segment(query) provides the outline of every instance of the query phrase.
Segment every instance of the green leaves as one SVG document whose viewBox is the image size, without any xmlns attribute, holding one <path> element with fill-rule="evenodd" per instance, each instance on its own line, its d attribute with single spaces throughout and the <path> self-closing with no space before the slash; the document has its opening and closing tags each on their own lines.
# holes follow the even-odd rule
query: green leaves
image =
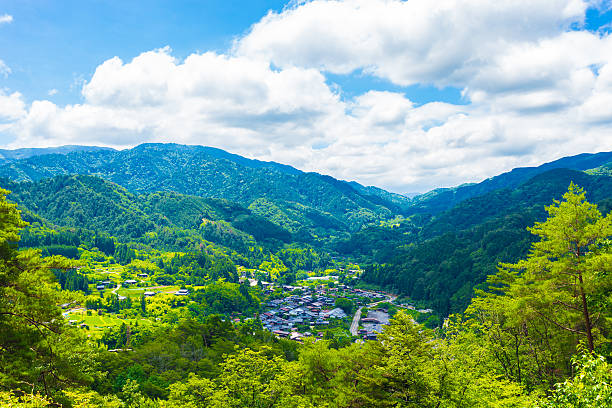
<svg viewBox="0 0 612 408">
<path fill-rule="evenodd" d="M 545 221 L 536 223 L 530 230 L 538 238 L 527 257 L 513 264 L 501 264 L 497 275 L 489 277 L 490 292 L 480 292 L 467 311 L 470 317 L 483 325 L 483 333 L 500 369 L 506 377 L 522 383 L 531 388 L 544 388 L 570 374 L 570 359 L 578 343 L 585 343 L 590 350 L 609 347 L 610 341 L 607 336 L 611 329 L 612 253 L 609 238 L 612 234 L 612 215 L 602 216 L 596 206 L 586 201 L 585 192 L 572 183 L 561 201 L 556 201 L 546 209 L 550 217 Z"/>
<path fill-rule="evenodd" d="M 556 384 L 554 390 L 550 396 L 538 406 L 542 408 L 593 408 L 608 407 L 612 406 L 612 366 L 607 362 L 603 356 L 594 355 L 587 352 L 583 352 L 572 359 L 576 372 L 573 378 L 569 379 L 562 383 Z"/>
<path fill-rule="evenodd" d="M 39 251 L 30 249 L 18 251 L 12 244 L 19 239 L 18 232 L 24 226 L 14 205 L 7 204 L 5 198 L 6 191 L 2 190 L 0 194 L 0 235 L 5 240 L 0 243 L 0 388 L 14 387 L 31 393 L 36 391 L 51 394 L 62 384 L 73 382 L 87 382 L 90 369 L 84 366 L 83 356 L 95 354 L 95 349 L 84 348 L 86 341 L 76 332 L 67 327 L 58 305 L 74 299 L 74 292 L 60 292 L 51 271 L 55 269 L 64 269 L 74 266 L 74 262 L 58 256 L 41 259 Z"/>
</svg>

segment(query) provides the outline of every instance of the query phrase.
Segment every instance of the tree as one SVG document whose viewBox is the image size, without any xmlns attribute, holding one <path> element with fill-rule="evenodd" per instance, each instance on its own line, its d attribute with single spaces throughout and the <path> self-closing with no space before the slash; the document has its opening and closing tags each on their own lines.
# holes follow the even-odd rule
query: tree
<svg viewBox="0 0 612 408">
<path fill-rule="evenodd" d="M 607 407 L 612 406 L 612 366 L 606 362 L 604 357 L 584 352 L 574 358 L 573 362 L 576 369 L 576 373 L 574 377 L 556 385 L 554 390 L 547 400 L 546 399 L 539 407 L 546 408 L 590 408 Z"/>
<path fill-rule="evenodd" d="M 612 253 L 609 239 L 612 235 L 612 213 L 603 218 L 596 205 L 586 202 L 584 190 L 572 183 L 562 201 L 555 200 L 553 205 L 546 207 L 549 217 L 546 221 L 536 223 L 529 231 L 541 239 L 533 244 L 530 253 L 526 259 L 514 264 L 502 264 L 500 272 L 515 281 L 506 290 L 507 295 L 523 300 L 523 305 L 536 316 L 549 322 L 561 329 L 585 337 L 590 351 L 595 349 L 594 330 L 598 324 L 604 320 L 602 314 L 606 312 L 607 304 L 602 294 L 611 291 Z"/>
<path fill-rule="evenodd" d="M 87 342 L 77 332 L 68 327 L 58 305 L 71 300 L 73 292 L 60 292 L 51 269 L 65 269 L 72 266 L 70 261 L 60 257 L 40 258 L 40 251 L 30 249 L 18 250 L 16 244 L 19 239 L 20 230 L 27 225 L 21 218 L 16 206 L 6 201 L 7 190 L 0 189 L 0 388 L 52 394 L 54 390 L 74 381 L 86 381 L 89 370 L 84 364 L 95 352 L 94 348 L 88 351 L 81 346 Z"/>
<path fill-rule="evenodd" d="M 594 205 L 587 202 L 583 190 L 572 184 L 563 199 L 546 208 L 549 215 L 547 221 L 536 223 L 529 231 L 539 237 L 526 258 L 513 264 L 501 264 L 497 274 L 489 277 L 487 291 L 478 291 L 466 313 L 473 326 L 478 328 L 480 339 L 488 351 L 497 361 L 497 371 L 506 378 L 519 382 L 530 390 L 537 388 L 547 390 L 560 380 L 572 374 L 571 357 L 580 342 L 584 342 L 588 349 L 604 349 L 610 344 L 607 338 L 611 327 L 610 303 L 612 290 L 612 250 L 608 237 L 612 235 L 611 214 L 603 217 Z"/>
<path fill-rule="evenodd" d="M 347 315 L 349 315 L 353 312 L 354 308 L 354 303 L 350 299 L 344 298 L 336 298 L 335 303 L 335 307 L 342 309 Z"/>
<path fill-rule="evenodd" d="M 258 352 L 248 349 L 240 350 L 236 354 L 227 356 L 224 362 L 220 364 L 222 371 L 219 380 L 224 402 L 219 406 L 232 407 L 273 407 L 275 399 L 274 389 L 270 387 L 271 381 L 282 372 L 283 361 L 280 357 L 271 355 L 271 350 L 264 346 Z"/>
</svg>

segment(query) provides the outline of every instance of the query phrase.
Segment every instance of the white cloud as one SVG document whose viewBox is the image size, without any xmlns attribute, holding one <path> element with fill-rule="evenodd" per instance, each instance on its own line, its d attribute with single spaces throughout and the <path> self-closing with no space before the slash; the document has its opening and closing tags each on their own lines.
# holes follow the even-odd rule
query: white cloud
<svg viewBox="0 0 612 408">
<path fill-rule="evenodd" d="M 0 123 L 13 121 L 23 117 L 26 113 L 26 106 L 24 102 L 20 93 L 16 92 L 9 94 L 4 91 L 0 88 Z"/>
<path fill-rule="evenodd" d="M 169 47 L 145 52 L 126 62 L 116 57 L 99 65 L 90 79 L 83 79 L 81 104 L 59 106 L 49 101 L 35 101 L 27 107 L 19 94 L 0 93 L 0 115 L 8 121 L 0 131 L 14 136 L 13 147 L 71 144 L 90 144 L 126 147 L 149 141 L 159 141 L 211 145 L 250 157 L 291 164 L 304 170 L 320 172 L 398 191 L 416 191 L 480 180 L 518 166 L 538 164 L 567 155 L 612 149 L 612 116 L 608 108 L 612 102 L 612 37 L 569 28 L 583 23 L 586 3 L 578 0 L 561 0 L 501 2 L 456 0 L 424 1 L 373 0 L 315 1 L 297 4 L 279 14 L 269 13 L 226 54 L 210 52 L 192 54 L 182 61 L 174 57 Z M 419 83 L 459 86 L 468 105 L 435 102 L 418 105 L 399 92 L 371 90 L 346 101 L 326 81 L 325 72 L 345 73 L 360 69 L 401 85 Z"/>
<path fill-rule="evenodd" d="M 59 91 L 57 89 L 53 88 L 51 89 L 47 92 L 48 97 L 49 96 L 53 96 L 57 94 L 58 94 Z"/>
<path fill-rule="evenodd" d="M 179 142 L 199 143 L 221 146 L 253 155 L 266 154 L 278 144 L 287 149 L 310 143 L 324 143 L 324 132 L 315 129 L 322 128 L 335 117 L 343 115 L 344 107 L 338 96 L 327 87 L 324 76 L 317 71 L 294 68 L 280 71 L 271 70 L 268 65 L 259 61 L 210 53 L 194 54 L 181 62 L 172 57 L 168 48 L 143 53 L 127 64 L 116 58 L 106 61 L 97 68 L 92 78 L 83 87 L 84 103 L 60 108 L 48 101 L 39 101 L 33 104 L 27 117 L 20 122 L 17 143 L 84 143 L 82 135 L 88 135 L 90 143 L 126 146 L 149 140 L 171 140 Z"/>
<path fill-rule="evenodd" d="M 11 72 L 12 72 L 9 66 L 7 66 L 5 62 L 1 60 L 0 61 L 0 75 L 5 77 L 6 79 Z"/>
<path fill-rule="evenodd" d="M 486 0 L 439 0 L 434 2 L 419 0 L 406 1 L 392 0 L 353 0 L 339 1 L 315 0 L 287 9 L 280 13 L 271 12 L 251 29 L 248 34 L 236 42 L 234 51 L 238 54 L 264 59 L 282 67 L 293 66 L 312 67 L 336 73 L 347 73 L 360 69 L 402 85 L 421 83 L 462 86 L 494 55 L 511 43 L 530 42 L 535 39 L 548 37 L 573 24 L 582 24 L 587 3 L 579 0 L 520 0 L 508 2 L 493 2 Z"/>
<path fill-rule="evenodd" d="M 4 76 L 6 79 L 11 72 L 10 66 L 9 68 L 4 61 L 0 59 L 0 76 Z M 5 24 L 11 23 L 13 20 L 13 16 L 8 14 L 2 14 L 4 15 L 0 15 L 0 25 Z"/>
<path fill-rule="evenodd" d="M 0 24 L 11 23 L 13 20 L 13 16 L 8 14 L 2 14 L 4 15 L 0 15 Z"/>
</svg>

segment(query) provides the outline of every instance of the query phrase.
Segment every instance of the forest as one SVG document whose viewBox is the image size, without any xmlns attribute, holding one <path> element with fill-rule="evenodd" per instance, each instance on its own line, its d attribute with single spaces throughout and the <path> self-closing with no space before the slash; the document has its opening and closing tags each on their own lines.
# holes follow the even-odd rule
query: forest
<svg viewBox="0 0 612 408">
<path fill-rule="evenodd" d="M 547 219 L 528 228 L 533 237 L 529 254 L 515 263 L 501 263 L 496 273 L 487 277 L 487 289 L 478 291 L 464 312 L 449 316 L 439 328 L 429 329 L 416 323 L 408 313 L 398 312 L 378 340 L 333 347 L 329 340 L 296 342 L 276 338 L 253 319 L 236 322 L 227 318 L 228 312 L 256 307 L 257 291 L 232 282 L 231 271 L 208 286 L 189 307 L 163 310 L 163 306 L 145 301 L 123 304 L 112 298 L 102 299 L 99 306 L 108 309 L 130 309 L 159 319 L 152 325 L 120 325 L 94 342 L 81 329 L 67 324 L 59 305 L 77 301 L 84 296 L 75 275 L 61 272 L 70 270 L 74 261 L 59 255 L 43 256 L 40 250 L 16 246 L 27 225 L 14 204 L 8 203 L 3 190 L 0 205 L 2 232 L 0 236 L 1 271 L 0 330 L 1 363 L 0 400 L 4 406 L 193 407 L 523 407 L 595 407 L 612 405 L 612 370 L 609 364 L 612 279 L 612 215 L 603 215 L 573 183 L 563 197 L 546 208 Z M 216 260 L 201 253 L 189 258 L 172 258 L 169 268 L 203 268 Z M 68 243 L 71 234 L 58 234 L 55 242 Z"/>
</svg>

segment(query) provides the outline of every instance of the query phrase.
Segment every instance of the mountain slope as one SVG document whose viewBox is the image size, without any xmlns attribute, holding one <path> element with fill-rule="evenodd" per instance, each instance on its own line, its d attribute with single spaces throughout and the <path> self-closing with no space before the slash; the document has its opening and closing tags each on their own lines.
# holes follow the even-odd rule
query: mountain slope
<svg viewBox="0 0 612 408">
<path fill-rule="evenodd" d="M 516 187 L 539 174 L 555 169 L 567 169 L 583 171 L 601 166 L 612 161 L 612 152 L 602 152 L 594 154 L 581 154 L 556 160 L 537 167 L 527 167 L 517 168 L 510 171 L 488 179 L 476 184 L 471 184 L 445 189 L 437 189 L 413 198 L 409 212 L 414 213 L 421 212 L 435 214 L 451 208 L 463 201 L 470 198 L 480 196 L 495 190 Z"/>
<path fill-rule="evenodd" d="M 132 193 L 142 193 L 158 191 L 170 191 L 204 197 L 222 198 L 248 206 L 262 198 L 272 201 L 281 207 L 316 214 L 318 218 L 327 220 L 326 225 L 340 225 L 342 230 L 358 230 L 364 225 L 384 220 L 401 211 L 409 202 L 408 198 L 359 185 L 357 189 L 349 183 L 315 173 L 305 173 L 291 167 L 277 163 L 252 160 L 209 147 L 168 144 L 144 144 L 128 150 L 114 151 L 75 152 L 64 155 L 57 154 L 34 157 L 13 162 L 0 166 L 0 176 L 9 178 L 15 181 L 34 181 L 58 175 L 75 174 L 88 174 L 95 175 L 123 186 Z M 327 235 L 333 232 L 313 221 L 308 227 Z M 253 209 L 257 212 L 257 203 Z"/>
<path fill-rule="evenodd" d="M 168 235 L 168 240 L 161 243 L 167 246 L 173 246 L 172 235 L 177 233 L 185 235 L 179 230 L 191 230 L 208 240 L 224 246 L 231 246 L 239 245 L 242 249 L 250 242 L 271 240 L 288 241 L 292 238 L 289 232 L 252 212 L 243 206 L 220 199 L 209 199 L 166 192 L 136 195 L 119 186 L 99 178 L 91 176 L 74 175 L 76 176 L 60 176 L 35 182 L 16 183 L 6 182 L 2 185 L 12 191 L 8 198 L 20 207 L 53 224 L 64 227 L 79 228 L 108 233 L 124 240 L 140 239 L 151 233 L 155 235 Z"/>
<path fill-rule="evenodd" d="M 369 228 L 353 236 L 353 240 L 360 236 L 361 241 L 346 242 L 340 247 L 346 253 L 356 252 L 369 253 L 367 258 L 375 260 L 376 264 L 366 269 L 362 279 L 368 282 L 380 285 L 432 306 L 442 315 L 463 310 L 471 298 L 474 287 L 482 284 L 488 275 L 495 273 L 498 262 L 514 262 L 526 255 L 533 237 L 525 229 L 546 217 L 544 207 L 551 204 L 553 199 L 560 199 L 572 181 L 584 188 L 589 201 L 598 203 L 603 214 L 607 214 L 612 208 L 612 177 L 589 175 L 583 172 L 566 169 L 554 169 L 538 175 L 516 187 L 496 190 L 481 196 L 469 199 L 435 217 L 417 233 L 410 224 L 396 229 L 385 236 L 386 246 L 381 248 L 378 241 L 363 242 L 369 235 L 382 235 L 381 231 L 370 234 Z"/>
</svg>

